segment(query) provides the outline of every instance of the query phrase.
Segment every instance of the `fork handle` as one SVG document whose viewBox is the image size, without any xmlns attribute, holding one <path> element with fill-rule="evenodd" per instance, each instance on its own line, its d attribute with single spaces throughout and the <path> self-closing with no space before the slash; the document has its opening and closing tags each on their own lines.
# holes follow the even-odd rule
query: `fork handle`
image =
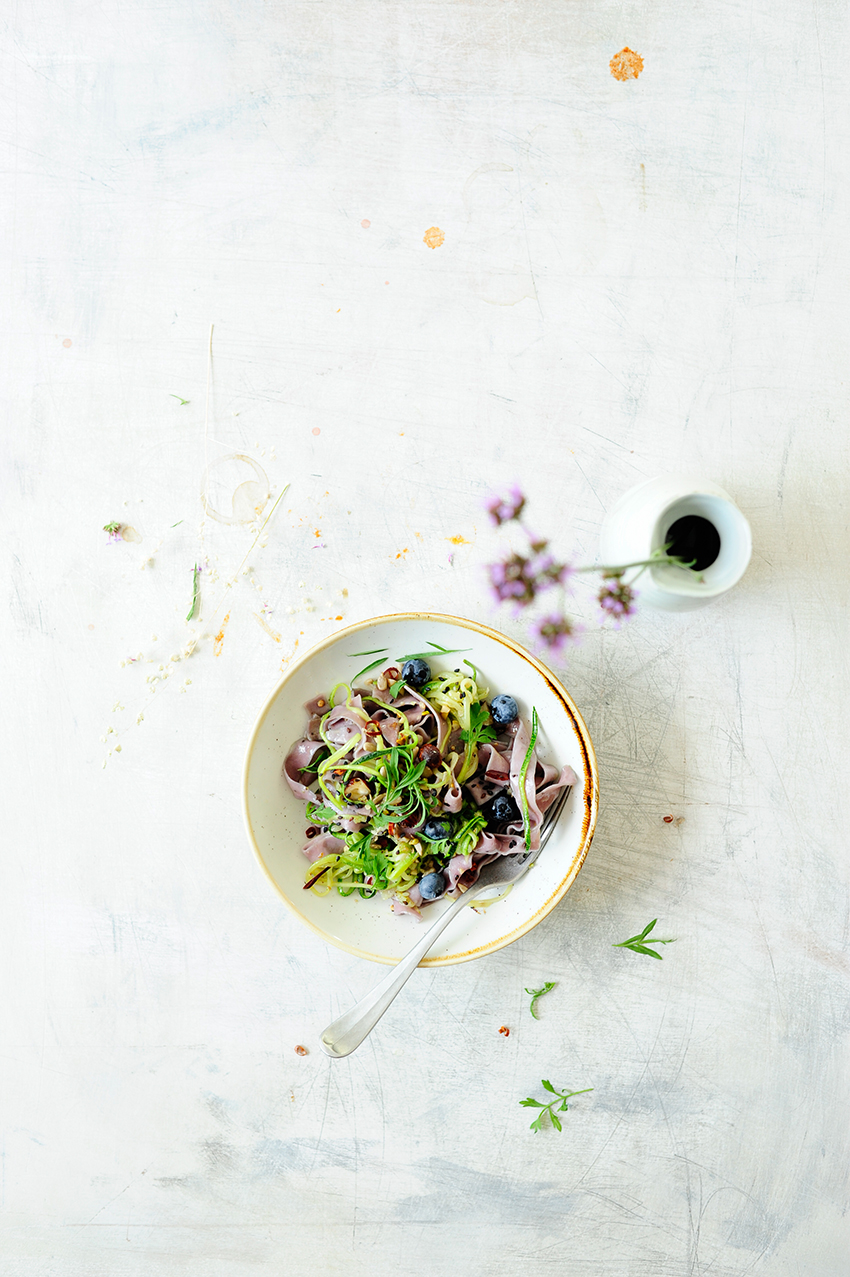
<svg viewBox="0 0 850 1277">
<path fill-rule="evenodd" d="M 333 1058 L 343 1058 L 355 1050 L 373 1029 L 436 940 L 464 905 L 480 892 L 473 885 L 458 898 L 437 920 L 414 946 L 363 999 L 327 1027 L 321 1035 L 322 1050 Z"/>
</svg>

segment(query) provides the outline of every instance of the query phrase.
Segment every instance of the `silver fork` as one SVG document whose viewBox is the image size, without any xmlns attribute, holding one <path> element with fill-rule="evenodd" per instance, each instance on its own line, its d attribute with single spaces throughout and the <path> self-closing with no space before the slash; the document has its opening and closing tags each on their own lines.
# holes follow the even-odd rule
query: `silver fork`
<svg viewBox="0 0 850 1277">
<path fill-rule="evenodd" d="M 364 998 L 325 1029 L 321 1036 L 322 1049 L 333 1058 L 342 1058 L 350 1054 L 361 1044 L 378 1022 L 426 954 L 459 911 L 488 888 L 515 883 L 522 877 L 543 849 L 558 821 L 571 791 L 569 787 L 562 791 L 544 816 L 539 848 L 535 851 L 503 856 L 483 867 L 477 881 L 452 904 L 412 948 Z"/>
</svg>

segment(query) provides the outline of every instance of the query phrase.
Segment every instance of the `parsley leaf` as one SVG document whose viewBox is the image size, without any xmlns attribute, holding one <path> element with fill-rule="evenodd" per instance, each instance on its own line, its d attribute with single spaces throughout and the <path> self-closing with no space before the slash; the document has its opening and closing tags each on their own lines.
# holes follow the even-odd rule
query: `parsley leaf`
<svg viewBox="0 0 850 1277">
<path fill-rule="evenodd" d="M 491 722 L 488 707 L 481 703 L 476 703 L 471 706 L 470 719 L 470 729 L 461 731 L 461 739 L 469 744 L 491 742 L 495 740 L 497 733 Z"/>
<path fill-rule="evenodd" d="M 549 1080 L 543 1080 L 541 1084 L 543 1088 L 555 1097 L 548 1105 L 531 1097 L 519 1101 L 520 1106 L 537 1108 L 541 1110 L 535 1120 L 531 1122 L 530 1129 L 536 1132 L 542 1131 L 547 1113 L 553 1127 L 560 1132 L 564 1128 L 556 1113 L 568 1111 L 567 1100 L 573 1096 L 590 1092 L 595 1088 L 585 1088 L 581 1090 L 563 1093 L 558 1091 Z"/>
</svg>

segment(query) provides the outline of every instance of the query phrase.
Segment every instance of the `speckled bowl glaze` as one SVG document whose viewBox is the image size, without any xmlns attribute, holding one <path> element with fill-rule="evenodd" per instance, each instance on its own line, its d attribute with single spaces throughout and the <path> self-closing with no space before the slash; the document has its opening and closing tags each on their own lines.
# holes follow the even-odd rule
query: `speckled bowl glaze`
<svg viewBox="0 0 850 1277">
<path fill-rule="evenodd" d="M 337 683 L 352 678 L 371 658 L 355 654 L 386 647 L 388 662 L 408 652 L 426 651 L 432 643 L 446 648 L 467 650 L 441 659 L 435 652 L 434 669 L 451 668 L 465 657 L 476 665 L 492 696 L 502 691 L 514 695 L 524 717 L 536 706 L 540 721 L 539 752 L 548 762 L 571 765 L 580 779 L 540 860 L 505 899 L 482 911 L 462 910 L 421 965 L 438 966 L 467 961 L 495 951 L 524 935 L 553 909 L 571 886 L 587 853 L 598 816 L 598 783 L 596 758 L 585 723 L 565 688 L 545 665 L 505 635 L 472 621 L 439 614 L 405 613 L 371 619 L 346 628 L 322 641 L 291 667 L 272 692 L 259 715 L 248 745 L 243 782 L 243 811 L 249 839 L 262 868 L 286 904 L 301 921 L 333 945 L 372 961 L 393 965 L 400 959 L 418 936 L 421 924 L 411 917 L 393 915 L 388 899 L 339 896 L 335 891 L 322 898 L 303 888 L 307 863 L 301 852 L 306 824 L 303 805 L 292 794 L 282 776 L 282 765 L 289 747 L 303 732 L 306 722 L 303 703 Z M 435 919 L 447 904 L 439 901 L 422 912 L 425 919 Z"/>
</svg>

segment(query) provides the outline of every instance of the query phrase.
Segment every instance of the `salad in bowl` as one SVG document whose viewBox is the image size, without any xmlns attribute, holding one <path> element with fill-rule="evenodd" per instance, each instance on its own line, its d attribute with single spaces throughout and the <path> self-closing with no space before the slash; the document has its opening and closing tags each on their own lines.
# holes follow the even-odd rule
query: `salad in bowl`
<svg viewBox="0 0 850 1277">
<path fill-rule="evenodd" d="M 263 870 L 290 910 L 317 935 L 348 952 L 382 963 L 396 963 L 411 946 L 410 926 L 395 914 L 437 914 L 476 880 L 482 866 L 497 856 L 539 845 L 541 821 L 549 806 L 569 786 L 569 796 L 544 852 L 520 882 L 496 900 L 476 899 L 454 919 L 424 960 L 426 966 L 472 960 L 514 941 L 549 914 L 570 888 L 591 844 L 598 807 L 597 765 L 587 727 L 566 689 L 543 663 L 507 636 L 474 621 L 433 613 L 405 613 L 366 620 L 326 638 L 288 668 L 261 710 L 249 742 L 243 776 L 243 809 L 249 840 Z"/>
<path fill-rule="evenodd" d="M 482 866 L 500 855 L 538 848 L 543 815 L 561 789 L 578 783 L 574 769 L 540 761 L 537 750 L 539 722 L 533 707 L 530 720 L 521 717 L 516 699 L 505 691 L 492 697 L 476 666 L 465 657 L 452 668 L 457 655 L 434 644 L 429 651 L 377 662 L 380 672 L 366 678 L 366 672 L 307 702 L 304 734 L 288 749 L 282 772 L 294 796 L 305 803 L 305 841 L 302 850 L 310 864 L 304 886 L 322 897 L 335 889 L 340 896 L 390 897 L 393 912 L 419 916 L 422 907 L 448 894 L 456 896 L 476 881 Z"/>
</svg>

